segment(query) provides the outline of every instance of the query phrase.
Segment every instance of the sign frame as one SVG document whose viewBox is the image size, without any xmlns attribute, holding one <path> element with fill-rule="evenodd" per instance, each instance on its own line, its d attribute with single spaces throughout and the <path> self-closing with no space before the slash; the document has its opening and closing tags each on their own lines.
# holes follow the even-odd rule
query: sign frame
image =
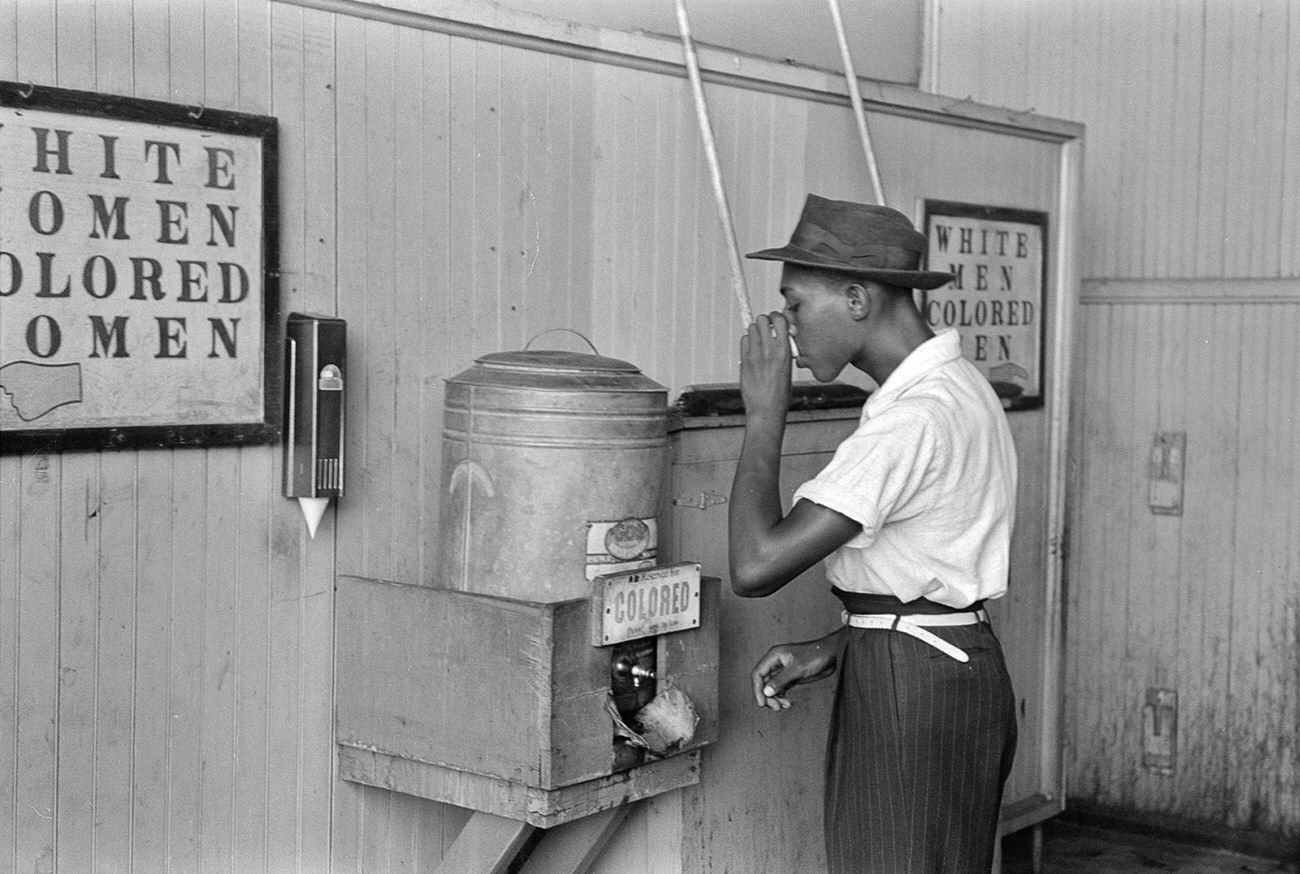
<svg viewBox="0 0 1300 874">
<path fill-rule="evenodd" d="M 1001 299 L 996 289 L 990 296 L 993 303 L 956 294 L 952 284 L 920 293 L 920 306 L 933 330 L 951 326 L 963 334 L 963 354 L 985 373 L 1006 411 L 1037 409 L 1045 405 L 1049 256 L 1048 244 L 1049 214 L 1044 211 L 925 199 L 923 226 L 928 241 L 927 264 L 931 270 L 955 272 L 970 266 L 972 275 L 981 266 L 993 268 L 991 282 L 1002 283 Z M 1033 331 L 1021 330 L 978 341 L 983 354 L 1007 352 L 1016 337 L 1035 346 L 1027 355 L 990 365 L 969 349 L 964 324 L 998 321 L 1013 326 L 1028 312 L 1037 323 Z M 937 228 L 946 219 L 994 231 L 992 250 L 987 247 L 987 237 L 981 241 L 979 253 L 971 253 L 968 261 L 960 252 L 955 258 L 947 252 Z M 1028 237 L 1029 250 L 1020 259 L 1037 268 L 1027 277 L 1017 276 L 1000 246 L 998 233 L 1006 234 L 1001 241 L 1010 241 L 1014 261 L 1020 233 Z M 936 320 L 929 317 L 945 304 L 957 318 Z M 981 306 L 985 316 L 976 316 L 976 308 Z M 1015 275 L 1014 288 L 1007 279 Z M 959 276 L 957 283 L 973 276 Z"/>
<path fill-rule="evenodd" d="M 591 646 L 606 646 L 699 627 L 701 622 L 702 580 L 700 563 L 690 561 L 642 568 L 598 576 L 592 581 L 591 612 Z M 677 603 L 679 607 L 668 615 L 645 595 L 659 597 L 662 592 L 668 603 Z"/>
<path fill-rule="evenodd" d="M 42 426 L 19 413 L 23 425 L 0 427 L 0 454 L 33 453 L 121 448 L 240 445 L 276 442 L 281 435 L 283 372 L 283 331 L 279 283 L 278 122 L 275 117 L 25 83 L 0 81 L 0 110 L 33 111 L 104 121 L 104 132 L 112 133 L 113 122 L 137 123 L 191 137 L 201 131 L 205 140 L 221 145 L 221 137 L 256 138 L 261 153 L 260 190 L 247 196 L 260 208 L 261 237 L 255 244 L 260 250 L 256 281 L 260 283 L 261 307 L 249 303 L 248 310 L 261 311 L 261 330 L 253 341 L 260 349 L 259 373 L 250 373 L 238 387 L 261 396 L 246 405 L 261 408 L 251 415 L 223 418 L 219 410 L 210 422 L 166 411 L 145 424 L 62 423 L 57 427 Z M 0 405 L 14 402 L 13 393 L 0 393 Z M 184 401 L 182 396 L 173 409 L 179 412 Z M 213 352 L 218 341 L 214 329 Z"/>
</svg>

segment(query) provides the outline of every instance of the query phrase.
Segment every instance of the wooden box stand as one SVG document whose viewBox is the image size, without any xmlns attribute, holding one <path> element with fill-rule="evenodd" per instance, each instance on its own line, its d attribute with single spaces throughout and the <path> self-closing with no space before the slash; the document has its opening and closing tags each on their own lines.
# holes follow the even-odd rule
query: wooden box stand
<svg viewBox="0 0 1300 874">
<path fill-rule="evenodd" d="M 692 700 L 700 718 L 694 738 L 671 756 L 628 766 L 606 706 L 611 674 L 610 648 L 591 645 L 591 599 L 536 603 L 473 593 L 344 576 L 337 584 L 336 733 L 342 778 L 476 810 L 546 828 L 699 781 L 700 748 L 716 739 L 718 727 L 718 579 L 701 579 L 700 627 L 661 635 L 656 640 L 657 677 L 668 678 Z"/>
</svg>

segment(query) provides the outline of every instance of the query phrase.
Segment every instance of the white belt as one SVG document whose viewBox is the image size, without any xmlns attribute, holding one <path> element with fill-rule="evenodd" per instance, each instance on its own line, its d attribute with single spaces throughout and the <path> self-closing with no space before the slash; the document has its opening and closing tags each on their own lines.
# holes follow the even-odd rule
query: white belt
<svg viewBox="0 0 1300 874">
<path fill-rule="evenodd" d="M 852 614 L 846 611 L 842 613 L 844 623 L 853 627 L 895 630 L 909 635 L 937 649 L 961 663 L 969 662 L 969 657 L 964 651 L 926 630 L 925 626 L 935 627 L 971 625 L 988 621 L 988 615 L 983 608 L 975 611 L 952 613 L 899 615 L 895 614 Z"/>
</svg>

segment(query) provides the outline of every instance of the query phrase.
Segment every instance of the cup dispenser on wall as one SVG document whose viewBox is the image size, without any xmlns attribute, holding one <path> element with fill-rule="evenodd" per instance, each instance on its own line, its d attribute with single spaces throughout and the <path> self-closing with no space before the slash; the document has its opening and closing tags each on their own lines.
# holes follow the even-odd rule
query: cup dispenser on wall
<svg viewBox="0 0 1300 874">
<path fill-rule="evenodd" d="M 336 728 L 341 774 L 347 780 L 383 787 L 549 828 L 621 804 L 698 782 L 701 747 L 717 738 L 718 579 L 701 576 L 698 563 L 660 564 L 658 520 L 669 458 L 667 392 L 627 362 L 592 354 L 528 350 L 488 354 L 445 384 L 439 571 L 431 586 L 343 576 L 338 587 Z"/>
</svg>

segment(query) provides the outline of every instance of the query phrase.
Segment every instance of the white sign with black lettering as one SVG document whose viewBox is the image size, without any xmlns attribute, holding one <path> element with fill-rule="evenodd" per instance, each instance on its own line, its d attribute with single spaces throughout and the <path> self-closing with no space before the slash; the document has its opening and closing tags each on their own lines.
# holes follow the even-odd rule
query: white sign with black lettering
<svg viewBox="0 0 1300 874">
<path fill-rule="evenodd" d="M 592 601 L 593 617 L 593 645 L 608 645 L 660 634 L 698 627 L 700 622 L 701 577 L 699 563 L 682 563 L 598 577 L 595 581 Z"/>
</svg>

